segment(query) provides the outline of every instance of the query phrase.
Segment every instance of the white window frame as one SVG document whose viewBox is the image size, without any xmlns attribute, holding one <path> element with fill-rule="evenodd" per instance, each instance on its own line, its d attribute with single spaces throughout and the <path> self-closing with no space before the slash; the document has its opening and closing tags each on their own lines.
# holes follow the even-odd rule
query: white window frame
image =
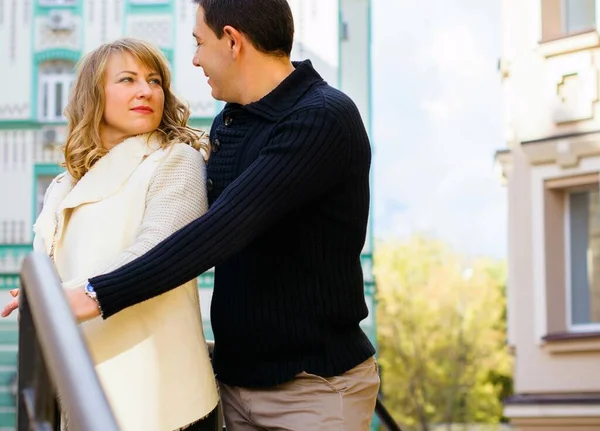
<svg viewBox="0 0 600 431">
<path fill-rule="evenodd" d="M 570 221 L 570 217 L 571 213 L 570 208 L 570 194 L 567 190 L 564 197 L 564 236 L 565 252 L 564 256 L 565 260 L 565 295 L 566 317 L 567 331 L 575 333 L 596 332 L 600 331 L 600 323 L 574 324 L 572 317 L 572 296 L 571 273 L 571 248 Z"/>
<path fill-rule="evenodd" d="M 40 6 L 76 6 L 78 1 L 79 0 L 38 0 Z"/>
<path fill-rule="evenodd" d="M 68 103 L 69 93 L 75 77 L 74 73 L 68 73 L 64 72 L 53 74 L 46 74 L 43 69 L 44 67 L 42 63 L 38 72 L 38 120 L 42 122 L 65 122 L 66 118 L 63 113 L 64 109 Z M 62 106 L 60 114 L 55 113 L 57 93 L 55 90 L 57 84 L 62 84 L 62 92 L 61 96 L 62 102 Z M 46 107 L 46 113 L 44 111 Z"/>
<path fill-rule="evenodd" d="M 564 36 L 569 36 L 577 34 L 581 32 L 590 31 L 597 28 L 598 22 L 598 0 L 594 1 L 594 21 L 588 30 L 584 29 L 574 32 L 569 32 L 567 21 L 567 2 L 570 0 L 561 0 L 560 4 L 561 10 L 560 9 L 561 23 L 561 29 Z"/>
</svg>

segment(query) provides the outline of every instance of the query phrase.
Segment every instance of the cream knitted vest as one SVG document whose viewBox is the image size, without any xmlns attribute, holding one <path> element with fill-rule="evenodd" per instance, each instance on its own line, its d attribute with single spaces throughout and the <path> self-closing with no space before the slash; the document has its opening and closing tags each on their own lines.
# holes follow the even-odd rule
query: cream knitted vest
<svg viewBox="0 0 600 431">
<path fill-rule="evenodd" d="M 116 146 L 105 156 L 74 186 L 70 175 L 59 176 L 48 190 L 43 210 L 34 229 L 36 233 L 35 248 L 53 254 L 56 266 L 65 288 L 80 288 L 88 278 L 120 266 L 143 254 L 176 230 L 202 215 L 206 210 L 206 194 L 204 190 L 205 169 L 201 154 L 187 145 L 177 144 L 168 149 L 157 149 L 158 143 L 144 135 L 129 139 Z M 106 320 L 98 318 L 80 325 L 99 377 L 121 429 L 125 431 L 172 431 L 197 420 L 209 413 L 218 402 L 215 380 L 204 339 L 196 280 L 164 294 L 129 308 Z"/>
</svg>

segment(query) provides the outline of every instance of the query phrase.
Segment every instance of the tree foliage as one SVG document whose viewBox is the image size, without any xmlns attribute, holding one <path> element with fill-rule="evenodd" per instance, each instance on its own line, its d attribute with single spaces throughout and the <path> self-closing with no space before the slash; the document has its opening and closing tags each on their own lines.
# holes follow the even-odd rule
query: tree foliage
<svg viewBox="0 0 600 431">
<path fill-rule="evenodd" d="M 506 272 L 505 263 L 484 258 L 466 261 L 441 242 L 417 235 L 405 243 L 384 243 L 376 246 L 375 269 L 378 293 L 377 323 L 378 327 L 379 360 L 382 370 L 382 387 L 386 405 L 404 429 L 430 431 L 433 425 L 459 423 L 498 423 L 502 418 L 502 398 L 511 392 L 511 358 L 505 346 L 506 310 L 504 291 Z"/>
</svg>

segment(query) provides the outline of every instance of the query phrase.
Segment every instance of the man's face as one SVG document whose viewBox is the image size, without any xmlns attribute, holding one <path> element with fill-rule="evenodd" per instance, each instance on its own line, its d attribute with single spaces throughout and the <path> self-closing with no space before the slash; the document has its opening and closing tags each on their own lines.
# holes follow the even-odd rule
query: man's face
<svg viewBox="0 0 600 431">
<path fill-rule="evenodd" d="M 194 66 L 202 68 L 212 90 L 211 93 L 215 99 L 227 102 L 236 102 L 235 90 L 236 76 L 233 57 L 231 52 L 230 39 L 224 35 L 220 40 L 210 27 L 205 23 L 203 7 L 197 7 L 196 20 L 193 33 L 196 40 L 197 46 L 193 59 Z"/>
</svg>

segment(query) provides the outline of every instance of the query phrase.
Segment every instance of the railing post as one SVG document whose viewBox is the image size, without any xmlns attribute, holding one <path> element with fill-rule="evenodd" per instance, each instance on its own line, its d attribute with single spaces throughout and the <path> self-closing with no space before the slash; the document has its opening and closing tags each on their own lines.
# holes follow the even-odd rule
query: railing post
<svg viewBox="0 0 600 431">
<path fill-rule="evenodd" d="M 400 427 L 397 423 L 393 418 L 383 403 L 381 399 L 380 395 L 378 395 L 375 408 L 375 412 L 385 427 L 389 431 L 402 431 Z"/>
<path fill-rule="evenodd" d="M 58 430 L 60 420 L 56 405 L 56 394 L 61 393 L 62 404 L 72 429 L 90 431 L 118 431 L 118 427 L 96 374 L 94 367 L 76 322 L 67 302 L 59 279 L 49 258 L 41 253 L 32 253 L 25 260 L 21 274 L 22 288 L 20 295 L 18 386 L 18 405 L 17 431 L 47 431 Z"/>
<path fill-rule="evenodd" d="M 18 385 L 19 389 L 17 400 L 17 431 L 25 431 L 46 429 L 49 431 L 58 429 L 59 422 L 56 416 L 56 406 L 54 390 L 49 378 L 41 353 L 27 298 L 27 292 L 22 290 L 20 300 L 19 323 L 20 329 L 19 333 L 18 370 Z"/>
</svg>

